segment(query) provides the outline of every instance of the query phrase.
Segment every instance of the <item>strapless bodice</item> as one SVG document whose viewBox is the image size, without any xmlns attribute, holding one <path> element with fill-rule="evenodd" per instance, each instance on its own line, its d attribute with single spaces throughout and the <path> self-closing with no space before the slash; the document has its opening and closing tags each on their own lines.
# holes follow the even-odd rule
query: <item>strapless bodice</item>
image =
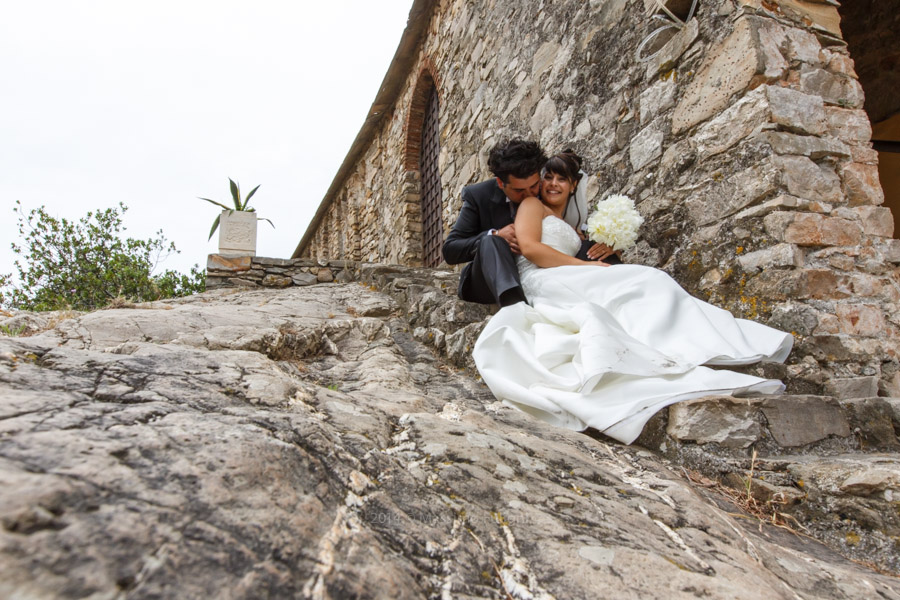
<svg viewBox="0 0 900 600">
<path fill-rule="evenodd" d="M 575 256 L 581 246 L 581 239 L 575 231 L 567 222 L 553 215 L 547 215 L 542 221 L 541 242 L 546 245 L 571 256 Z M 539 293 L 531 277 L 540 268 L 523 256 L 518 256 L 517 264 L 523 288 L 527 297 L 531 299 Z"/>
</svg>

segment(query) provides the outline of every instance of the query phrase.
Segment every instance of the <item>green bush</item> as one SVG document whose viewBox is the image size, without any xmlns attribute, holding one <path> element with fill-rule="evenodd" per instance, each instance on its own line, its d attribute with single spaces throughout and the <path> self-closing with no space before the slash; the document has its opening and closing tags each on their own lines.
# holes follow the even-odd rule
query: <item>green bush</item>
<svg viewBox="0 0 900 600">
<path fill-rule="evenodd" d="M 87 311 L 104 307 L 117 298 L 132 301 L 146 301 L 188 295 L 205 290 L 205 273 L 195 265 L 189 275 L 167 270 L 157 275 L 152 274 L 160 262 L 178 250 L 163 235 L 161 230 L 152 238 L 145 240 L 121 239 L 122 216 L 128 209 L 122 202 L 119 207 L 89 212 L 77 222 L 52 217 L 42 206 L 25 214 L 18 200 L 13 210 L 17 214 L 19 235 L 24 241 L 23 245 L 11 244 L 13 251 L 25 261 L 15 260 L 19 283 L 13 286 L 11 275 L 0 275 L 0 305 L 12 308 L 38 311 L 68 309 Z"/>
</svg>

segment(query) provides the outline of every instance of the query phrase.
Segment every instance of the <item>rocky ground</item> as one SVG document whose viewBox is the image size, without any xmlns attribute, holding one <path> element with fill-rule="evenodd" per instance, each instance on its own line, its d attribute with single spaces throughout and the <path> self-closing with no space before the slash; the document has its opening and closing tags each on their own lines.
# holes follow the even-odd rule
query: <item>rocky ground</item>
<svg viewBox="0 0 900 600">
<path fill-rule="evenodd" d="M 294 598 L 900 598 L 900 579 L 873 571 L 808 537 L 764 524 L 721 498 L 711 485 L 682 469 L 678 456 L 702 464 L 701 443 L 727 449 L 720 460 L 733 465 L 753 443 L 764 447 L 773 434 L 770 425 L 743 434 L 738 444 L 701 438 L 691 413 L 664 415 L 646 432 L 644 449 L 550 427 L 497 403 L 485 387 L 434 349 L 463 353 L 466 337 L 450 332 L 436 344 L 424 313 L 408 314 L 409 301 L 357 282 L 269 290 L 218 290 L 180 300 L 56 317 L 20 315 L 1 322 L 30 337 L 0 338 L 0 596 L 7 598 Z M 740 414 L 770 414 L 778 410 L 762 401 Z M 451 317 L 420 297 L 420 305 L 445 322 Z M 694 405 L 698 411 L 727 402 L 721 398 Z M 877 507 L 896 486 L 888 476 Z M 853 491 L 843 478 L 838 493 Z M 896 473 L 896 461 L 881 470 Z"/>
</svg>

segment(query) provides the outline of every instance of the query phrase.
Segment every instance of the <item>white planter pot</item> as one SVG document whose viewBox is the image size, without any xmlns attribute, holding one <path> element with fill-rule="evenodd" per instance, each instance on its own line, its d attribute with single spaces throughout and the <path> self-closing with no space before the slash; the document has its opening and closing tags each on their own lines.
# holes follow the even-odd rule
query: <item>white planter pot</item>
<svg viewBox="0 0 900 600">
<path fill-rule="evenodd" d="M 256 256 L 257 227 L 257 216 L 255 212 L 223 210 L 220 216 L 219 225 L 219 254 L 226 255 Z"/>
</svg>

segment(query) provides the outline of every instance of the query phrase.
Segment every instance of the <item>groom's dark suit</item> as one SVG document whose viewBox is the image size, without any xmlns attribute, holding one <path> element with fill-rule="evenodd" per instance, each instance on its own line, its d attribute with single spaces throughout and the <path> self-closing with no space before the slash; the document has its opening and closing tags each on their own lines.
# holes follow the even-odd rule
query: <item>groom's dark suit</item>
<svg viewBox="0 0 900 600">
<path fill-rule="evenodd" d="M 467 186 L 463 189 L 462 196 L 463 203 L 459 217 L 445 241 L 442 250 L 445 261 L 449 264 L 468 262 L 461 274 L 457 295 L 463 300 L 487 304 L 493 303 L 502 304 L 501 295 L 506 294 L 503 300 L 508 302 L 511 296 L 516 299 L 523 299 L 515 257 L 506 241 L 500 237 L 489 233 L 491 229 L 498 230 L 514 222 L 516 204 L 509 201 L 504 192 L 499 188 L 495 179 Z"/>
</svg>

